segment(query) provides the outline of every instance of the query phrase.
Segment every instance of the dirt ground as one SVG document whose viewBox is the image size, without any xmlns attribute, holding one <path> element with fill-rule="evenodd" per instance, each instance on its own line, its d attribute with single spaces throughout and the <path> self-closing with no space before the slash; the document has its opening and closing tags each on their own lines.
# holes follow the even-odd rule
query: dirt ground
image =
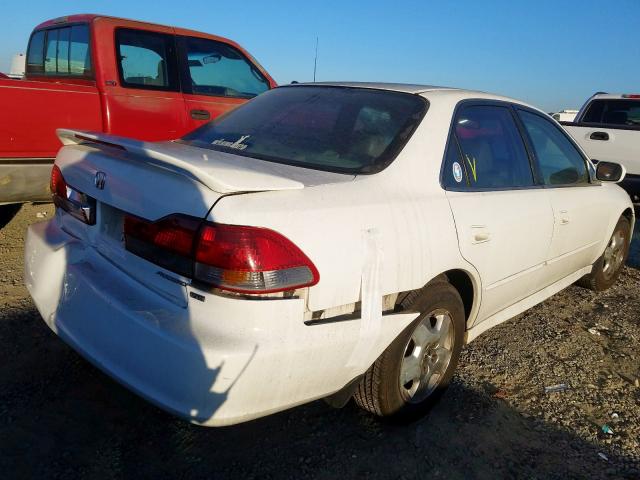
<svg viewBox="0 0 640 480">
<path fill-rule="evenodd" d="M 600 295 L 574 286 L 484 335 L 465 348 L 455 380 L 439 404 L 420 422 L 403 427 L 383 423 L 358 410 L 353 404 L 337 411 L 319 401 L 235 427 L 209 429 L 190 425 L 163 412 L 134 395 L 90 365 L 55 336 L 41 320 L 22 282 L 23 237 L 27 225 L 53 213 L 52 206 L 26 206 L 0 234 L 0 466 L 3 478 L 211 478 L 222 479 L 281 478 L 385 478 L 402 479 L 425 478 L 469 479 L 520 478 L 640 478 L 640 387 L 633 382 L 640 376 L 640 234 L 638 228 L 629 263 L 615 287 Z M 571 387 L 564 392 L 546 393 L 543 387 L 563 383 Z M 605 423 L 614 433 L 601 432 Z"/>
</svg>

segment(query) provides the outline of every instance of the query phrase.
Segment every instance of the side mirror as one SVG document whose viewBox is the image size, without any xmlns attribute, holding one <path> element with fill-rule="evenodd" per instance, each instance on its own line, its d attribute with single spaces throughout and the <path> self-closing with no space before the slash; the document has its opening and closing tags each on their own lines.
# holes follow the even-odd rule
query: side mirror
<svg viewBox="0 0 640 480">
<path fill-rule="evenodd" d="M 620 164 L 611 162 L 601 161 L 597 163 L 596 172 L 596 178 L 601 181 L 617 183 L 623 180 L 626 174 L 626 170 L 624 166 Z"/>
</svg>

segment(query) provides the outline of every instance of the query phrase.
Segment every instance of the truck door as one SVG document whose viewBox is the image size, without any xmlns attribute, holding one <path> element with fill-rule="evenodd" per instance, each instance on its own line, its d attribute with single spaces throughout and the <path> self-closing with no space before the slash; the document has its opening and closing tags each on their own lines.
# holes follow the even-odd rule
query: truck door
<svg viewBox="0 0 640 480">
<path fill-rule="evenodd" d="M 106 82 L 104 93 L 105 97 L 105 114 L 109 133 L 152 141 L 173 139 L 182 136 L 187 130 L 184 114 L 184 100 L 180 91 L 179 77 L 176 54 L 175 36 L 171 34 L 130 28 L 115 28 L 115 58 L 119 80 Z"/>
<path fill-rule="evenodd" d="M 530 161 L 510 106 L 502 103 L 492 104 L 468 103 L 458 109 L 454 119 L 443 175 L 443 180 L 456 225 L 460 252 L 479 272 L 482 284 L 482 296 L 478 319 L 481 321 L 539 290 L 543 281 L 541 274 L 553 233 L 553 214 L 546 191 L 534 182 Z"/>
<path fill-rule="evenodd" d="M 191 130 L 244 103 L 250 99 L 272 87 L 272 81 L 239 49 L 227 43 L 211 39 L 191 36 L 178 36 L 177 40 L 182 84 L 185 102 L 187 127 Z"/>
</svg>

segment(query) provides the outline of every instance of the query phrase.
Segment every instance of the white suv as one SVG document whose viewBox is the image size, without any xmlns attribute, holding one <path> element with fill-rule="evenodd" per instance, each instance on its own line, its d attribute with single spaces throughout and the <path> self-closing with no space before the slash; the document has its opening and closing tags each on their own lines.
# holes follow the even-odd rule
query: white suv
<svg viewBox="0 0 640 480">
<path fill-rule="evenodd" d="M 26 244 L 25 282 L 44 320 L 60 337 L 103 370 L 157 405 L 199 424 L 216 426 L 241 422 L 326 396 L 339 405 L 354 396 L 358 404 L 377 415 L 413 417 L 422 413 L 437 399 L 452 377 L 463 344 L 575 282 L 603 290 L 615 281 L 627 254 L 634 218 L 629 197 L 616 184 L 625 174 L 618 164 L 600 162 L 597 171 L 569 136 L 543 112 L 510 99 L 477 92 L 426 86 L 374 84 L 302 84 L 273 89 L 176 142 L 147 143 L 87 132 L 58 131 L 63 144 L 51 176 L 57 212 L 52 220 L 30 226 Z"/>
</svg>

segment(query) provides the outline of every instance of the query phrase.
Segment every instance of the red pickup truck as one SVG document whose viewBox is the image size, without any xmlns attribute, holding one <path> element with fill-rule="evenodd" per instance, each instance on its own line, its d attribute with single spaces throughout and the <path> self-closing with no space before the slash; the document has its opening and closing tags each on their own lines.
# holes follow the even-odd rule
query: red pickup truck
<svg viewBox="0 0 640 480">
<path fill-rule="evenodd" d="M 60 144 L 54 132 L 58 127 L 98 131 L 152 141 L 174 139 L 274 86 L 275 82 L 253 57 L 232 40 L 194 31 L 98 15 L 83 15 L 58 18 L 38 25 L 31 35 L 27 52 L 25 80 L 14 80 L 0 74 L 0 228 L 10 220 L 23 201 L 50 201 L 48 185 L 52 163 Z"/>
</svg>

